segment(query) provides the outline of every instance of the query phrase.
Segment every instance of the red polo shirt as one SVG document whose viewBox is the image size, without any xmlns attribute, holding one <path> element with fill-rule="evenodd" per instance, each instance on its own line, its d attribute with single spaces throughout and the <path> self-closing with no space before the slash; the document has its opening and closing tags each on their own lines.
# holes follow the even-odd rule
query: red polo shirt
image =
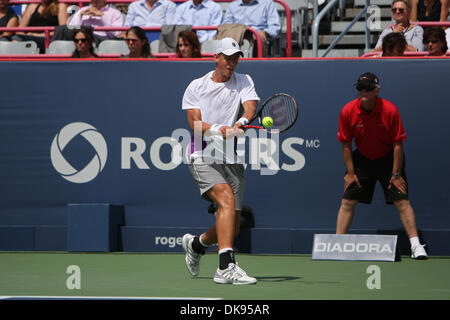
<svg viewBox="0 0 450 320">
<path fill-rule="evenodd" d="M 355 143 L 361 154 L 370 159 L 378 159 L 393 151 L 393 142 L 401 142 L 406 140 L 406 136 L 398 110 L 392 103 L 384 99 L 377 97 L 376 106 L 372 112 L 368 113 L 361 108 L 361 103 L 359 99 L 354 100 L 345 105 L 341 112 L 339 121 L 338 138 L 339 142 L 348 142 L 355 138 Z"/>
</svg>

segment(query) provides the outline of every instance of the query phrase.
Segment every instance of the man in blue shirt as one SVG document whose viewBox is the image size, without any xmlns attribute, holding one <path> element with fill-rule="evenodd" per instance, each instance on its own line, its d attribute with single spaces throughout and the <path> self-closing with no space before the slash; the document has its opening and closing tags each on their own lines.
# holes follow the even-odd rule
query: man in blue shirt
<svg viewBox="0 0 450 320">
<path fill-rule="evenodd" d="M 224 17 L 223 24 L 241 24 L 246 25 L 258 31 L 265 48 L 264 49 L 265 53 L 267 50 L 267 42 L 276 37 L 279 33 L 281 29 L 279 17 L 278 13 L 272 0 L 234 0 L 228 7 Z"/>
<path fill-rule="evenodd" d="M 173 24 L 183 25 L 204 26 L 217 26 L 221 24 L 222 20 L 222 7 L 212 0 L 190 0 L 182 4 L 178 5 L 173 22 Z M 198 30 L 196 33 L 201 43 L 207 40 L 213 39 L 218 31 Z"/>
<path fill-rule="evenodd" d="M 173 18 L 175 14 L 176 9 L 176 5 L 172 1 L 166 0 L 139 0 L 130 4 L 128 10 L 124 26 L 135 26 L 146 27 L 168 25 L 173 24 Z"/>
</svg>

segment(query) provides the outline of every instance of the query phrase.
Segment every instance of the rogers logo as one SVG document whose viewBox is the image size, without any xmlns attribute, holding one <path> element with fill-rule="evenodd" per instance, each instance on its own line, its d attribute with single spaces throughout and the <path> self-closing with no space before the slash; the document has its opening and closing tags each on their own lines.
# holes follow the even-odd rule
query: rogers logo
<svg viewBox="0 0 450 320">
<path fill-rule="evenodd" d="M 103 169 L 106 163 L 107 157 L 107 146 L 104 137 L 98 132 L 96 128 L 89 124 L 81 122 L 75 122 L 67 125 L 60 130 L 60 132 L 55 135 L 51 145 L 50 155 L 53 166 L 58 173 L 65 179 L 74 183 L 85 183 L 94 179 Z M 86 166 L 82 170 L 77 170 L 66 160 L 62 154 L 62 152 L 72 139 L 78 135 L 83 136 L 91 145 L 95 150 L 96 154 Z"/>
<path fill-rule="evenodd" d="M 172 237 L 158 236 L 156 237 L 155 238 L 155 245 L 161 245 L 168 246 L 171 248 L 173 248 L 178 245 L 179 246 L 183 245 L 182 244 L 182 237 Z"/>
</svg>

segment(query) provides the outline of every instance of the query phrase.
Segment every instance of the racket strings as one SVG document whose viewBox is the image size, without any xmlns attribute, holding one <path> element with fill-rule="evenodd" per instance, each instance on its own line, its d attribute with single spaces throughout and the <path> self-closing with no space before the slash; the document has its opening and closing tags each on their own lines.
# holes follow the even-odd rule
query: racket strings
<svg viewBox="0 0 450 320">
<path fill-rule="evenodd" d="M 267 116 L 271 117 L 273 120 L 273 125 L 271 128 L 272 130 L 276 129 L 280 131 L 283 131 L 290 127 L 296 120 L 298 112 L 296 103 L 291 96 L 284 95 L 276 96 L 268 102 L 263 111 L 261 117 L 263 118 Z"/>
</svg>

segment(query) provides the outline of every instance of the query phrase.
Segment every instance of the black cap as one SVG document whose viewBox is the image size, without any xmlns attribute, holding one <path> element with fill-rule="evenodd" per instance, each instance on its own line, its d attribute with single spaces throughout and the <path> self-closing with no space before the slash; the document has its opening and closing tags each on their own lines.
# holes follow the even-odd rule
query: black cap
<svg viewBox="0 0 450 320">
<path fill-rule="evenodd" d="M 379 79 L 375 74 L 368 72 L 366 72 L 358 77 L 357 83 L 354 85 L 362 85 L 367 86 L 374 87 L 377 85 L 379 85 Z"/>
</svg>

